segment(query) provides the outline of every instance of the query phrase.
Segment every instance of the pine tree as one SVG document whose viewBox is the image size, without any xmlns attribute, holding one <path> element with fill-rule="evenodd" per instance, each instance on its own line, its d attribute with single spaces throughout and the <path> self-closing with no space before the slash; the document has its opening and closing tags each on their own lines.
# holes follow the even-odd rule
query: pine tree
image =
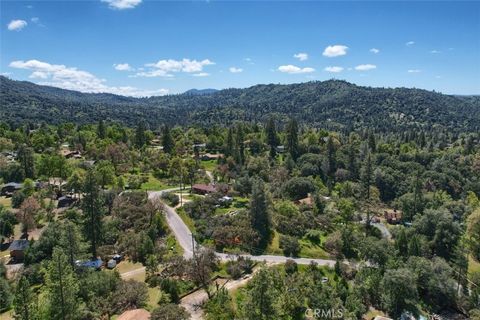
<svg viewBox="0 0 480 320">
<path fill-rule="evenodd" d="M 67 256 L 59 248 L 55 248 L 52 255 L 52 259 L 48 265 L 46 277 L 46 283 L 48 302 L 48 309 L 51 320 L 70 320 L 78 318 L 77 311 L 78 307 L 77 298 L 77 294 L 79 290 L 78 281 L 75 276 L 73 271 L 68 262 Z"/>
<path fill-rule="evenodd" d="M 105 139 L 106 137 L 106 131 L 105 124 L 103 120 L 100 120 L 97 127 L 97 135 L 99 139 Z"/>
<path fill-rule="evenodd" d="M 270 222 L 268 201 L 267 198 L 263 181 L 257 180 L 253 183 L 252 190 L 252 194 L 250 204 L 250 216 L 251 224 L 254 230 L 256 230 L 260 238 L 259 245 L 262 248 L 267 244 L 269 239 L 270 233 Z"/>
<path fill-rule="evenodd" d="M 230 126 L 227 133 L 227 137 L 225 143 L 225 150 L 224 152 L 226 157 L 233 156 L 234 143 L 233 138 L 233 130 Z"/>
<path fill-rule="evenodd" d="M 278 142 L 278 137 L 277 135 L 275 123 L 273 117 L 270 117 L 266 125 L 265 130 L 265 131 L 267 142 L 270 148 L 270 156 L 272 159 L 275 158 L 276 154 L 276 149 Z"/>
<path fill-rule="evenodd" d="M 87 238 L 91 244 L 91 251 L 93 260 L 97 257 L 97 248 L 101 239 L 102 221 L 103 211 L 99 189 L 94 171 L 91 168 L 86 175 L 84 187 L 83 210 L 85 215 L 84 220 L 84 226 Z"/>
<path fill-rule="evenodd" d="M 162 140 L 163 150 L 165 153 L 172 154 L 173 151 L 175 146 L 171 133 L 170 129 L 168 126 L 164 126 L 162 134 Z"/>
<path fill-rule="evenodd" d="M 135 132 L 135 144 L 137 147 L 138 148 L 142 148 L 147 142 L 147 140 L 145 132 L 146 131 L 145 124 L 143 121 L 140 121 L 137 125 Z"/>
<path fill-rule="evenodd" d="M 31 291 L 29 280 L 23 275 L 18 282 L 15 294 L 14 301 L 14 309 L 15 313 L 14 318 L 17 320 L 35 320 L 39 319 L 38 308 L 37 302 L 35 294 Z"/>
<path fill-rule="evenodd" d="M 19 148 L 18 153 L 18 160 L 24 172 L 26 178 L 34 178 L 35 174 L 34 157 L 34 152 L 32 148 L 25 146 L 27 145 L 23 145 Z"/>
<path fill-rule="evenodd" d="M 336 170 L 336 152 L 331 135 L 328 139 L 327 144 L 327 172 L 329 192 L 330 194 L 334 183 L 335 174 Z"/>
<path fill-rule="evenodd" d="M 295 162 L 296 160 L 299 152 L 298 147 L 298 125 L 296 120 L 292 118 L 289 122 L 287 126 L 287 149 L 290 154 Z"/>
<path fill-rule="evenodd" d="M 236 139 L 235 143 L 236 151 L 235 153 L 236 157 L 236 162 L 240 164 L 243 164 L 245 160 L 245 149 L 244 142 L 245 136 L 243 126 L 242 124 L 238 124 L 236 130 Z"/>
<path fill-rule="evenodd" d="M 365 200 L 367 204 L 366 231 L 367 235 L 370 229 L 371 218 L 370 207 L 369 209 L 370 203 L 370 189 L 372 182 L 372 177 L 373 173 L 372 164 L 371 154 L 369 151 L 366 156 L 364 164 L 362 169 L 361 176 L 362 188 L 363 186 L 364 200 Z"/>
</svg>

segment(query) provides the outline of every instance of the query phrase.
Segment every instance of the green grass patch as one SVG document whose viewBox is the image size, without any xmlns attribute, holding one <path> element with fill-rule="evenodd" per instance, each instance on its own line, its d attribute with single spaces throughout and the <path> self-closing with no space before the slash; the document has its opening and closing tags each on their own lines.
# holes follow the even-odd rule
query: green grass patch
<svg viewBox="0 0 480 320">
<path fill-rule="evenodd" d="M 274 231 L 272 237 L 272 238 L 266 250 L 266 254 L 279 255 L 283 255 L 283 250 L 279 248 L 280 234 L 276 231 Z"/>
<path fill-rule="evenodd" d="M 249 203 L 249 199 L 248 198 L 238 197 L 234 197 L 232 204 L 228 207 L 225 208 L 223 207 L 216 208 L 215 213 L 215 215 L 221 215 L 236 211 L 238 210 L 247 208 Z"/>
<path fill-rule="evenodd" d="M 185 211 L 184 208 L 178 208 L 176 211 L 183 221 L 187 226 L 192 233 L 196 233 L 196 230 L 195 225 L 193 219 L 190 218 Z"/>
<path fill-rule="evenodd" d="M 477 272 L 480 272 L 480 262 L 475 260 L 472 256 L 469 256 L 468 271 L 469 275 L 470 274 Z"/>
<path fill-rule="evenodd" d="M 9 209 L 11 208 L 11 198 L 4 197 L 0 197 L 0 205 L 1 205 L 6 208 Z"/>
<path fill-rule="evenodd" d="M 158 191 L 173 188 L 178 187 L 178 185 L 175 185 L 169 182 L 164 180 L 160 180 L 156 178 L 151 174 L 149 174 L 148 177 L 148 181 L 142 184 L 141 186 L 141 190 Z"/>
<path fill-rule="evenodd" d="M 217 165 L 217 160 L 207 160 L 203 161 L 202 159 L 201 164 L 207 171 L 212 171 L 216 169 Z"/>
</svg>

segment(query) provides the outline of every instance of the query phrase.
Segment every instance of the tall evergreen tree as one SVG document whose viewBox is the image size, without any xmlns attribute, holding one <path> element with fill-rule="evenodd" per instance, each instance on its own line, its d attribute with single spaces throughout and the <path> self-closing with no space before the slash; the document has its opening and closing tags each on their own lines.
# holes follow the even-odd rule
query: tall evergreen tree
<svg viewBox="0 0 480 320">
<path fill-rule="evenodd" d="M 144 121 L 140 121 L 137 125 L 135 132 L 135 144 L 138 148 L 142 148 L 145 144 L 146 146 L 147 141 L 146 132 L 145 134 L 146 129 Z"/>
<path fill-rule="evenodd" d="M 364 199 L 367 205 L 366 230 L 367 235 L 369 233 L 371 221 L 370 202 L 370 188 L 372 184 L 372 180 L 373 172 L 371 154 L 369 151 L 365 159 L 362 170 L 361 174 L 362 190 L 363 188 Z"/>
<path fill-rule="evenodd" d="M 46 278 L 46 283 L 48 302 L 49 319 L 56 320 L 72 320 L 78 318 L 77 309 L 78 311 L 78 306 L 77 295 L 79 290 L 78 281 L 75 276 L 73 271 L 68 262 L 67 256 L 59 248 L 55 248 L 52 255 L 52 260 L 48 263 Z"/>
<path fill-rule="evenodd" d="M 27 278 L 23 274 L 17 285 L 14 300 L 14 312 L 15 310 L 14 318 L 17 320 L 36 320 L 40 318 L 38 312 L 37 298 L 30 288 L 30 284 Z"/>
<path fill-rule="evenodd" d="M 235 154 L 237 158 L 236 160 L 238 164 L 243 164 L 245 160 L 245 147 L 244 142 L 245 136 L 244 129 L 242 124 L 238 124 L 236 128 L 236 139 L 235 144 L 236 150 Z"/>
<path fill-rule="evenodd" d="M 287 137 L 287 150 L 291 155 L 295 162 L 299 154 L 298 145 L 298 125 L 297 121 L 293 118 L 292 117 L 287 125 L 286 131 Z"/>
<path fill-rule="evenodd" d="M 97 256 L 97 248 L 100 242 L 101 236 L 103 211 L 100 192 L 94 170 L 90 169 L 86 174 L 84 187 L 83 210 L 85 215 L 84 218 L 84 227 L 87 238 L 90 242 L 90 246 L 92 257 L 94 260 Z"/>
<path fill-rule="evenodd" d="M 106 129 L 105 124 L 103 120 L 100 120 L 97 127 L 97 134 L 98 138 L 103 139 L 107 138 L 106 137 Z"/>
<path fill-rule="evenodd" d="M 32 148 L 27 146 L 28 145 L 23 145 L 19 148 L 18 153 L 18 160 L 24 172 L 26 178 L 34 178 L 35 174 L 35 169 L 34 152 Z"/>
<path fill-rule="evenodd" d="M 170 129 L 166 124 L 163 128 L 162 133 L 162 139 L 163 151 L 169 154 L 172 154 L 173 150 L 174 150 L 175 144 L 172 137 Z"/>
<path fill-rule="evenodd" d="M 259 244 L 261 248 L 265 247 L 268 242 L 270 234 L 270 223 L 269 208 L 267 196 L 265 190 L 264 184 L 262 180 L 258 179 L 259 180 L 254 181 L 252 188 L 252 194 L 250 202 L 250 218 L 251 224 L 253 228 L 258 234 L 260 239 Z"/>
<path fill-rule="evenodd" d="M 275 122 L 273 118 L 274 117 L 270 117 L 266 125 L 265 130 L 266 139 L 270 149 L 269 151 L 270 155 L 271 158 L 275 158 L 276 154 L 276 149 L 278 142 L 278 138 L 276 130 Z"/>
<path fill-rule="evenodd" d="M 233 156 L 234 145 L 233 130 L 230 126 L 228 129 L 228 130 L 224 148 L 224 152 L 226 157 Z"/>
</svg>

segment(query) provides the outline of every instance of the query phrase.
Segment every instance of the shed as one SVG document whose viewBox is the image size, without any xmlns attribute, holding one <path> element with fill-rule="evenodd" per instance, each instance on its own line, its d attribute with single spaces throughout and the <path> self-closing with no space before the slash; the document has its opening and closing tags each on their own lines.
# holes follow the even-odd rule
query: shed
<svg viewBox="0 0 480 320">
<path fill-rule="evenodd" d="M 25 254 L 24 256 L 25 251 L 29 246 L 29 241 L 25 239 L 20 239 L 22 240 L 15 240 L 10 244 L 9 249 L 11 258 L 16 262 L 22 262 L 24 259 Z"/>
</svg>

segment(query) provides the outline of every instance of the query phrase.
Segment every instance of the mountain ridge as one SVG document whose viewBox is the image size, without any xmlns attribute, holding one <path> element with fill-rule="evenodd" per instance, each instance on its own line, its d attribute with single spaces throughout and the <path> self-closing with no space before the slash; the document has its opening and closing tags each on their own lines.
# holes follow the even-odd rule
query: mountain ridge
<svg viewBox="0 0 480 320">
<path fill-rule="evenodd" d="M 412 88 L 379 88 L 358 86 L 343 80 L 316 81 L 291 84 L 260 84 L 246 88 L 230 88 L 204 94 L 181 94 L 140 98 L 127 97 L 105 93 L 85 93 L 53 87 L 42 86 L 26 81 L 15 81 L 2 76 L 0 80 L 0 117 L 13 125 L 26 121 L 35 122 L 58 123 L 67 121 L 81 124 L 95 122 L 101 119 L 134 125 L 140 121 L 145 121 L 153 128 L 164 124 L 173 125 L 179 124 L 224 125 L 237 121 L 265 122 L 268 117 L 273 117 L 282 122 L 291 117 L 318 127 L 324 127 L 334 130 L 353 130 L 368 127 L 374 130 L 393 129 L 397 131 L 413 128 L 418 129 L 435 126 L 441 129 L 461 132 L 478 130 L 480 115 L 480 97 L 447 95 L 432 91 Z"/>
</svg>

